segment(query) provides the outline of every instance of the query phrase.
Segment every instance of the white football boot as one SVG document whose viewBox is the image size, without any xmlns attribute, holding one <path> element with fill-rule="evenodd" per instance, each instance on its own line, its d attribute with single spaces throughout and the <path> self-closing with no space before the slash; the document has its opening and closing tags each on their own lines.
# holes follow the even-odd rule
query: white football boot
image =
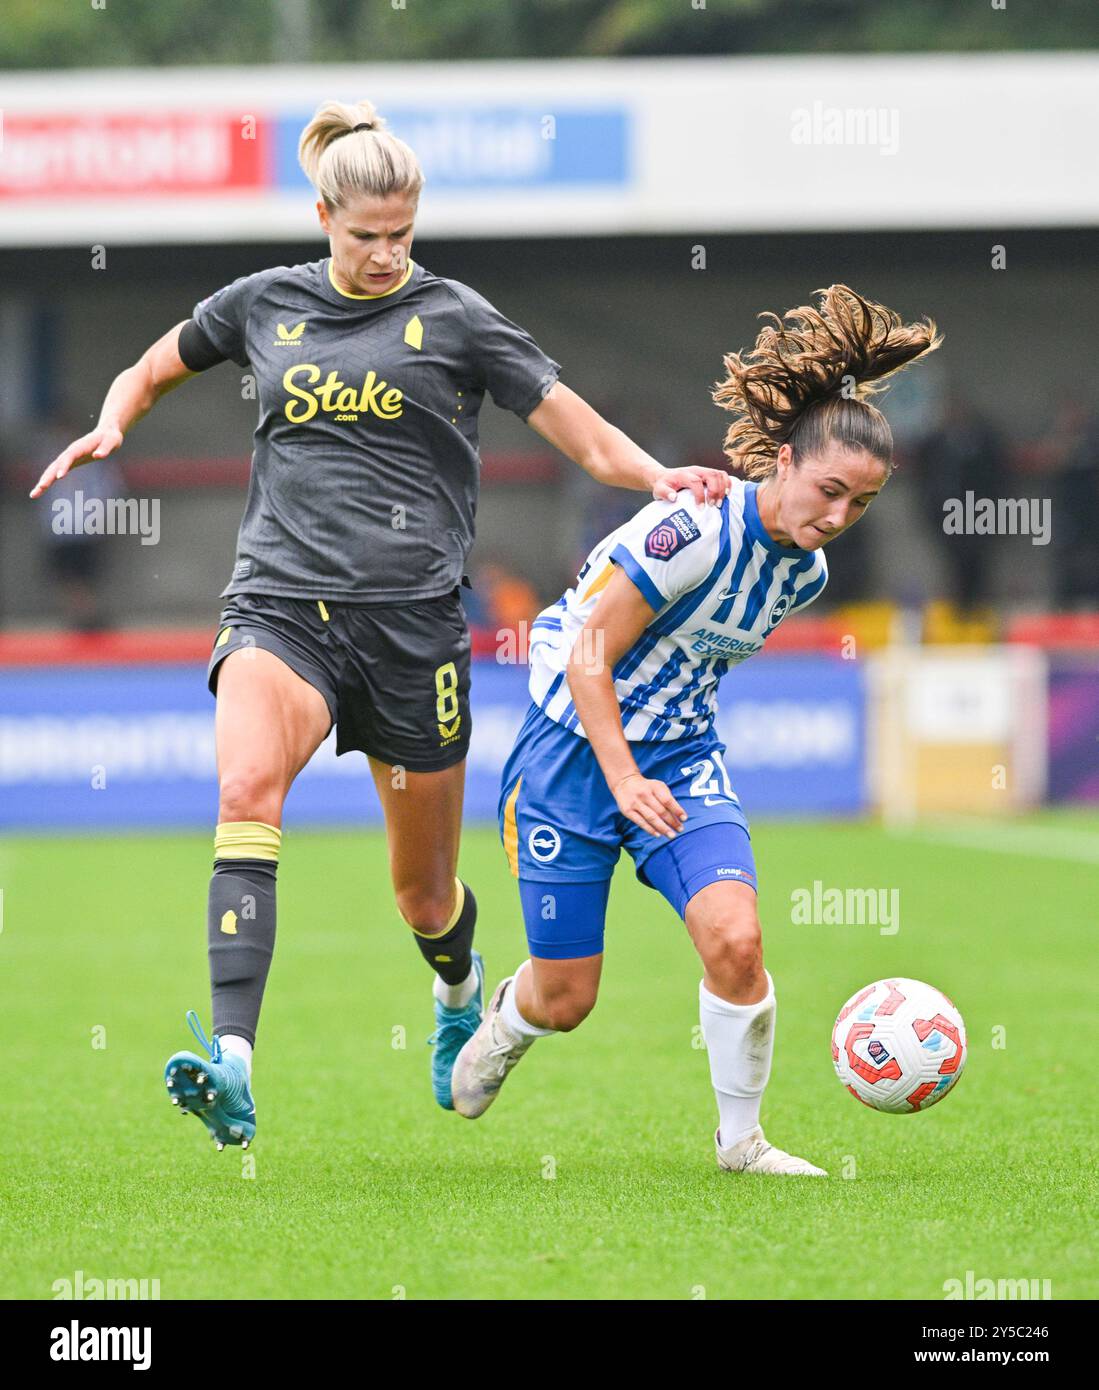
<svg viewBox="0 0 1099 1390">
<path fill-rule="evenodd" d="M 827 1176 L 826 1171 L 813 1165 L 804 1159 L 790 1154 L 774 1147 L 765 1139 L 762 1128 L 758 1127 L 744 1139 L 726 1149 L 720 1148 L 720 1129 L 714 1133 L 718 1166 L 725 1170 L 735 1172 L 760 1173 L 793 1176 Z"/>
<path fill-rule="evenodd" d="M 497 986 L 480 1026 L 459 1052 L 454 1064 L 451 1087 L 454 1110 L 467 1118 L 477 1118 L 492 1104 L 508 1074 L 528 1049 L 535 1037 L 518 1038 L 506 1028 L 500 1015 L 502 1000 L 514 977 L 508 977 Z"/>
</svg>

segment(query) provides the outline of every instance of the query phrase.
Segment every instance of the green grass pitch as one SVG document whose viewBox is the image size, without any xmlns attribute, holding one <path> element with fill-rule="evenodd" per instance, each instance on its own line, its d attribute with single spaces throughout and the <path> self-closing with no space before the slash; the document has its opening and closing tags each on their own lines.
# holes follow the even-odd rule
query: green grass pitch
<svg viewBox="0 0 1099 1390">
<path fill-rule="evenodd" d="M 762 823 L 754 828 L 767 963 L 778 988 L 777 1054 L 762 1117 L 770 1139 L 829 1168 L 828 1181 L 740 1178 L 717 1171 L 711 1145 L 716 1116 L 705 1053 L 693 1045 L 700 969 L 681 923 L 622 861 L 612 895 L 602 999 L 577 1032 L 538 1044 L 485 1117 L 473 1124 L 434 1105 L 429 1084 L 430 981 L 393 907 L 380 834 L 288 831 L 280 870 L 279 935 L 257 1050 L 254 1177 L 236 1148 L 217 1155 L 201 1123 L 170 1108 L 160 1076 L 167 1055 L 191 1041 L 182 1016 L 193 1005 L 208 1026 L 204 913 L 211 840 L 205 835 L 9 839 L 0 850 L 4 1129 L 0 1173 L 0 1296 L 50 1299 L 59 1278 L 159 1278 L 162 1298 L 873 1298 L 941 1299 L 948 1279 L 1050 1279 L 1054 1299 L 1095 1297 L 1099 1289 L 1095 1210 L 1094 942 L 1099 885 L 1094 816 L 1046 813 L 1014 826 L 1003 849 L 887 832 L 872 823 Z M 927 979 L 954 997 L 970 1030 L 968 1069 L 951 1096 L 924 1116 L 873 1114 L 844 1092 L 832 1072 L 828 1034 L 837 1008 L 858 986 L 891 973 Z M 479 941 L 492 985 L 525 955 L 514 883 L 492 830 L 467 830 L 460 869 L 480 897 Z M 790 924 L 790 893 L 819 879 L 827 886 L 898 888 L 901 929 Z"/>
</svg>

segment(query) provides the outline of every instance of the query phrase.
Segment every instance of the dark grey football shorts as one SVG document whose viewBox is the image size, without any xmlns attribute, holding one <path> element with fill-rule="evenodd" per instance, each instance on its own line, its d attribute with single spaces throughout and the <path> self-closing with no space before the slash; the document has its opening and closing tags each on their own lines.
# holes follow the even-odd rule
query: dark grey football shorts
<svg viewBox="0 0 1099 1390">
<path fill-rule="evenodd" d="M 208 669 L 208 685 L 216 697 L 219 664 L 231 653 L 257 647 L 270 651 L 323 695 L 337 731 L 337 753 L 359 750 L 389 765 L 399 765 L 410 771 L 440 771 L 465 759 L 469 742 L 470 637 L 458 588 L 443 596 L 408 603 L 369 605 L 246 594 L 231 596 L 223 610 Z"/>
</svg>

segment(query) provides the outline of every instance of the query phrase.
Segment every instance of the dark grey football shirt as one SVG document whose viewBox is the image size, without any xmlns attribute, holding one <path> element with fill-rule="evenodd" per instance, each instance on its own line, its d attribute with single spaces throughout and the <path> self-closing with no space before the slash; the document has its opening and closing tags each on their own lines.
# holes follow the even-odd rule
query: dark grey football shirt
<svg viewBox="0 0 1099 1390">
<path fill-rule="evenodd" d="M 349 296 L 334 285 L 328 258 L 292 267 L 278 267 L 240 278 L 196 305 L 193 320 L 222 354 L 255 374 L 260 408 L 248 494 L 231 581 L 223 595 L 250 592 L 301 598 L 334 598 L 361 602 L 411 600 L 443 595 L 460 582 L 472 542 L 479 481 L 478 415 L 486 389 L 498 405 L 526 418 L 545 396 L 560 370 L 531 337 L 465 284 L 435 276 L 413 261 L 398 288 L 377 296 Z"/>
</svg>

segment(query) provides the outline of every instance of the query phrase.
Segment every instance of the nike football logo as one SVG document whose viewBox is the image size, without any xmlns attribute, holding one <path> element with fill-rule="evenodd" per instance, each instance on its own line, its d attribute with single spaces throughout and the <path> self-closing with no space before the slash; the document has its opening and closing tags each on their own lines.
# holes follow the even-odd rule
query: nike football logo
<svg viewBox="0 0 1099 1390">
<path fill-rule="evenodd" d="M 719 601 L 733 598 L 739 594 L 740 590 L 728 590 L 719 594 L 718 597 Z"/>
</svg>

